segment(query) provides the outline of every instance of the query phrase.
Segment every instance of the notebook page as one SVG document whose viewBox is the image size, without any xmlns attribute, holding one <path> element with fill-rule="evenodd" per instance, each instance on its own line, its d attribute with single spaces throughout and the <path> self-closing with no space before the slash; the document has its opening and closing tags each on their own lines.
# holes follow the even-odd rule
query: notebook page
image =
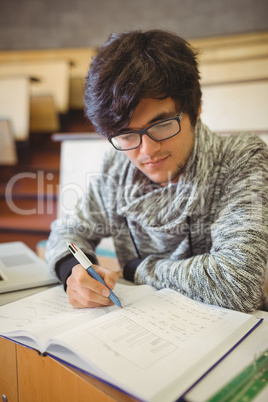
<svg viewBox="0 0 268 402">
<path fill-rule="evenodd" d="M 219 391 L 219 389 L 235 378 L 244 369 L 254 361 L 254 360 L 261 352 L 266 350 L 268 346 L 268 312 L 258 310 L 250 314 L 259 318 L 263 318 L 264 320 L 260 327 L 255 331 L 253 335 L 246 338 L 241 346 L 235 349 L 235 353 L 232 353 L 225 359 L 203 380 L 186 395 L 186 399 L 190 401 L 201 402 L 207 400 Z M 267 389 L 267 395 L 263 402 L 268 400 L 268 386 Z"/>
<path fill-rule="evenodd" d="M 258 320 L 246 314 L 204 305 L 187 298 L 173 291 L 165 289 L 132 305 L 108 315 L 79 328 L 79 333 L 74 331 L 65 334 L 58 339 L 65 345 L 71 346 L 80 357 L 81 361 L 69 361 L 86 370 L 87 366 L 82 361 L 88 360 L 105 373 L 104 378 L 115 383 L 137 396 L 144 399 L 164 401 L 170 388 L 173 397 L 181 394 L 206 371 L 206 355 L 212 351 L 208 364 L 215 360 L 215 349 L 224 344 L 220 349 L 220 357 L 241 338 L 241 334 L 234 331 L 245 324 L 242 330 L 242 335 L 248 331 L 247 321 L 253 319 L 250 329 Z M 202 371 L 195 369 L 199 360 L 203 360 L 202 365 Z M 230 342 L 225 340 L 231 336 L 233 337 Z M 160 392 L 160 400 L 155 396 Z"/>
<path fill-rule="evenodd" d="M 18 301 L 0 307 L 0 334 L 7 336 L 20 342 L 39 349 L 41 352 L 45 352 L 45 344 L 49 338 L 89 321 L 118 309 L 116 306 L 82 309 L 73 308 L 69 303 L 67 296 L 61 285 Z M 154 293 L 155 289 L 147 285 L 135 286 L 130 286 L 118 283 L 115 288 L 114 291 L 119 298 L 123 306 L 149 294 Z M 32 335 L 33 342 L 26 339 L 27 332 Z"/>
</svg>

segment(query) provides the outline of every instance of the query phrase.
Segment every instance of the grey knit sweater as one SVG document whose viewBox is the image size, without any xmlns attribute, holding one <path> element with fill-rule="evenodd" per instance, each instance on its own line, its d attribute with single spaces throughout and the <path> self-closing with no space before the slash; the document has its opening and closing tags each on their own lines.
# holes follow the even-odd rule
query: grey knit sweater
<svg viewBox="0 0 268 402">
<path fill-rule="evenodd" d="M 91 180 L 84 199 L 80 202 L 74 215 L 54 222 L 47 246 L 47 259 L 53 270 L 58 261 L 68 254 L 65 242 L 69 240 L 74 242 L 93 258 L 96 258 L 94 251 L 101 238 L 112 236 L 120 266 L 124 267 L 126 263 L 138 257 L 139 264 L 135 272 L 134 281 L 138 284 L 146 283 L 158 288 L 169 287 L 193 299 L 212 304 L 247 312 L 259 308 L 268 309 L 268 304 L 264 292 L 264 279 L 268 255 L 268 149 L 264 142 L 248 132 L 226 137 L 218 137 L 199 121 L 195 130 L 195 145 L 185 170 L 178 182 L 163 188 L 153 183 L 139 171 L 135 167 L 122 152 L 111 150 L 105 158 L 101 175 Z"/>
</svg>

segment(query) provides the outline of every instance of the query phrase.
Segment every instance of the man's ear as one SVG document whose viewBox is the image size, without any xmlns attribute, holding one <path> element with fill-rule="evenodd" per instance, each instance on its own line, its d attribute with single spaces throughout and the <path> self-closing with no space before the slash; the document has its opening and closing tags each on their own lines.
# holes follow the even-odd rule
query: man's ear
<svg viewBox="0 0 268 402">
<path fill-rule="evenodd" d="M 202 106 L 201 103 L 198 109 L 198 113 L 197 120 L 201 119 L 200 118 L 200 117 L 202 110 Z"/>
</svg>

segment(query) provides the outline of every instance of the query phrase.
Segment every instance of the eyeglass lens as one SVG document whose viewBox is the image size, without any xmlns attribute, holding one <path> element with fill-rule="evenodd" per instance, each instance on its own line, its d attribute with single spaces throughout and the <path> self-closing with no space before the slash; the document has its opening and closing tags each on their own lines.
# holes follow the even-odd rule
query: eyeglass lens
<svg viewBox="0 0 268 402">
<path fill-rule="evenodd" d="M 154 139 L 158 141 L 164 140 L 169 138 L 175 135 L 180 131 L 180 127 L 178 122 L 175 118 L 171 120 L 168 120 L 158 124 L 156 124 L 149 128 L 146 132 Z M 137 133 L 127 133 L 112 138 L 112 142 L 114 146 L 118 149 L 123 150 L 134 148 L 139 146 L 141 142 L 141 135 Z"/>
</svg>

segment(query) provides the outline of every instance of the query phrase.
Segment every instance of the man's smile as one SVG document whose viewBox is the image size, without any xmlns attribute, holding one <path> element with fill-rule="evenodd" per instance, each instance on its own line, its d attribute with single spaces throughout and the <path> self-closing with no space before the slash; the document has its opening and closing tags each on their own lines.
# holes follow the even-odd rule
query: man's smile
<svg viewBox="0 0 268 402">
<path fill-rule="evenodd" d="M 153 159 L 143 162 L 142 163 L 142 164 L 151 169 L 156 169 L 161 168 L 161 166 L 165 163 L 169 156 L 167 155 L 168 156 Z"/>
</svg>

